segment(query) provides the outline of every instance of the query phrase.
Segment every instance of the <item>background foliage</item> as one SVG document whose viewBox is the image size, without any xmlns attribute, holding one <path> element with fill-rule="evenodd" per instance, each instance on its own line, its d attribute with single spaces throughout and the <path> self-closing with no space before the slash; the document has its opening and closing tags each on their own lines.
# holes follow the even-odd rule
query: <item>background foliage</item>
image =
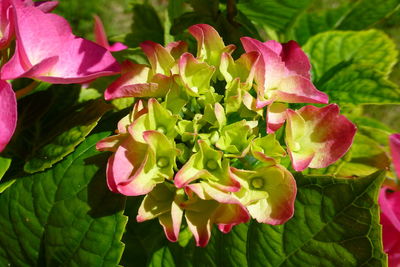
<svg viewBox="0 0 400 267">
<path fill-rule="evenodd" d="M 317 88 L 329 94 L 331 103 L 338 103 L 344 113 L 356 123 L 359 129 L 352 149 L 342 160 L 325 169 L 296 174 L 298 193 L 294 218 L 284 225 L 274 226 L 259 224 L 254 221 L 235 227 L 227 236 L 215 231 L 207 248 L 196 248 L 187 229 L 183 229 L 178 243 L 168 243 L 157 220 L 140 223 L 135 222 L 137 209 L 142 199 L 117 195 L 108 191 L 105 180 L 105 167 L 108 154 L 97 152 L 94 148 L 95 143 L 112 132 L 118 120 L 128 112 L 129 101 L 117 101 L 110 105 L 101 100 L 102 93 L 113 78 L 101 78 L 85 90 L 79 86 L 42 84 L 31 94 L 18 102 L 20 116 L 16 135 L 0 162 L 0 229 L 0 263 L 15 266 L 113 266 L 120 264 L 127 266 L 258 266 L 385 266 L 387 261 L 382 249 L 377 194 L 383 179 L 392 173 L 379 170 L 390 168 L 387 137 L 390 133 L 400 132 L 400 104 L 398 50 L 400 46 L 400 0 L 361 0 L 355 1 L 302 0 L 298 1 L 286 0 L 169 0 L 136 1 L 130 0 L 107 1 L 103 0 L 61 0 L 56 12 L 67 18 L 76 34 L 92 39 L 92 15 L 96 13 L 102 18 L 111 40 L 123 42 L 131 48 L 115 54 L 119 60 L 130 59 L 140 63 L 147 63 L 137 46 L 141 41 L 150 40 L 164 44 L 176 40 L 186 39 L 194 50 L 194 41 L 185 30 L 191 25 L 198 23 L 208 23 L 218 30 L 226 43 L 239 44 L 240 36 L 249 36 L 263 40 L 274 39 L 283 42 L 293 39 L 299 42 L 310 57 L 313 68 L 313 80 Z M 17 81 L 13 87 L 21 87 L 29 81 Z"/>
</svg>

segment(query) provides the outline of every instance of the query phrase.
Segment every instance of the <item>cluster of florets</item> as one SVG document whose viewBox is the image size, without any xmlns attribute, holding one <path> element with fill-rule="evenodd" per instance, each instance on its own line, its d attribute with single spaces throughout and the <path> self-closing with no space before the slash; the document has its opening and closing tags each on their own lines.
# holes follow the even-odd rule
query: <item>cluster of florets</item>
<svg viewBox="0 0 400 267">
<path fill-rule="evenodd" d="M 309 105 L 297 110 L 289 109 L 288 103 L 328 103 L 328 96 L 315 88 L 310 79 L 310 62 L 296 42 L 281 44 L 275 41 L 262 42 L 246 37 L 241 39 L 246 52 L 236 60 L 230 55 L 236 48 L 232 45 L 226 46 L 216 30 L 209 25 L 201 24 L 188 28 L 198 44 L 196 57 L 188 52 L 186 42 L 172 42 L 165 47 L 150 41 L 142 43 L 141 47 L 148 58 L 150 66 L 125 62 L 121 76 L 104 92 L 107 100 L 124 97 L 135 97 L 133 111 L 120 121 L 115 135 L 101 140 L 97 145 L 97 149 L 115 152 L 108 160 L 107 175 L 108 186 L 112 191 L 129 196 L 145 195 L 137 216 L 138 222 L 158 218 L 169 240 L 177 241 L 184 216 L 198 246 L 205 246 L 209 241 L 212 225 L 217 224 L 219 229 L 226 233 L 235 225 L 246 222 L 252 217 L 261 223 L 282 224 L 293 216 L 296 186 L 293 174 L 280 164 L 281 160 L 289 154 L 294 170 L 301 171 L 308 167 L 321 168 L 333 163 L 346 153 L 351 144 L 356 130 L 354 125 L 339 113 L 338 107 L 333 104 L 320 108 Z M 280 131 L 283 138 L 276 138 L 275 131 Z M 285 130 L 280 128 L 286 123 Z"/>
</svg>

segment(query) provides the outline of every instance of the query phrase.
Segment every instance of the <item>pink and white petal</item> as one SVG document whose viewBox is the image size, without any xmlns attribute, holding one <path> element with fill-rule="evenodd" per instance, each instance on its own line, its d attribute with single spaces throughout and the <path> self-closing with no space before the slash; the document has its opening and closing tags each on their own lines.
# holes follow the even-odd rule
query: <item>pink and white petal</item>
<svg viewBox="0 0 400 267">
<path fill-rule="evenodd" d="M 291 103 L 316 103 L 327 104 L 329 100 L 328 99 L 328 95 L 320 91 L 314 86 L 310 80 L 303 77 L 299 75 L 295 75 L 282 78 L 277 88 L 271 92 L 271 95 L 275 96 L 276 101 Z"/>
<path fill-rule="evenodd" d="M 311 65 L 309 60 L 307 56 L 298 44 L 294 41 L 290 41 L 287 43 L 282 44 L 282 51 L 280 55 L 282 59 L 285 63 L 286 68 L 295 73 L 304 77 L 309 80 L 311 79 L 310 74 Z"/>
<path fill-rule="evenodd" d="M 267 132 L 268 134 L 276 132 L 285 122 L 286 120 L 286 110 L 288 107 L 288 105 L 284 103 L 273 103 L 268 106 L 266 114 L 267 128 Z"/>
<path fill-rule="evenodd" d="M 392 159 L 393 165 L 398 177 L 400 178 L 400 134 L 398 133 L 396 134 L 391 134 L 389 138 L 390 148 Z"/>
<path fill-rule="evenodd" d="M 17 119 L 17 104 L 15 94 L 11 87 L 11 85 L 5 81 L 0 80 L 0 107 L 1 105 L 0 114 L 0 152 L 3 151 L 6 146 L 9 142 L 14 133 L 16 127 Z"/>
</svg>

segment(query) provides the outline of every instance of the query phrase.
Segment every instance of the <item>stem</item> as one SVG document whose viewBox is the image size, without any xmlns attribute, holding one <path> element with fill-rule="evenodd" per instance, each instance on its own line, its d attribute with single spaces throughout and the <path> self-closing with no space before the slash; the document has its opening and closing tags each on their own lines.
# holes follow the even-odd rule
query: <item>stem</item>
<svg viewBox="0 0 400 267">
<path fill-rule="evenodd" d="M 238 26 L 238 23 L 234 21 L 234 17 L 237 15 L 237 11 L 236 2 L 235 0 L 227 0 L 227 18 L 230 23 L 235 26 Z"/>
<path fill-rule="evenodd" d="M 26 87 L 16 91 L 15 93 L 16 95 L 17 100 L 28 94 L 36 88 L 40 83 L 38 81 L 34 81 L 27 86 Z"/>
</svg>

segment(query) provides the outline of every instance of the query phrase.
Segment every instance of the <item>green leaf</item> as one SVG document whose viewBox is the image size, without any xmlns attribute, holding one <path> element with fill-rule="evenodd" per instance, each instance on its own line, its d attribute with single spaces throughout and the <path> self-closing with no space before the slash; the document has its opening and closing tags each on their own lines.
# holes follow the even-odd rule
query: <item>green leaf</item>
<svg viewBox="0 0 400 267">
<path fill-rule="evenodd" d="M 9 168 L 12 160 L 9 158 L 0 157 L 0 181 Z M 16 180 L 11 180 L 1 183 L 0 184 L 0 193 L 4 192 L 7 188 L 11 186 L 15 181 Z"/>
<path fill-rule="evenodd" d="M 169 1 L 168 2 L 168 14 L 170 22 L 173 22 L 175 18 L 177 18 L 181 15 L 182 15 L 184 11 L 184 7 L 183 7 L 185 0 L 171 0 Z"/>
<path fill-rule="evenodd" d="M 0 157 L 0 181 L 8 169 L 10 167 L 11 163 L 12 160 L 10 158 Z"/>
<path fill-rule="evenodd" d="M 352 144 L 350 156 L 337 172 L 339 175 L 348 177 L 355 176 L 368 175 L 380 169 L 390 169 L 390 160 L 383 146 L 381 145 L 373 139 L 358 132 L 355 136 L 353 144 Z"/>
<path fill-rule="evenodd" d="M 378 266 L 386 266 L 386 255 L 382 252 L 381 237 L 381 228 L 379 224 L 379 210 L 377 202 L 377 198 L 380 186 L 384 178 L 384 173 L 380 172 L 370 176 L 354 180 L 335 179 L 328 177 L 304 177 L 298 176 L 298 183 L 299 189 L 296 201 L 294 218 L 282 226 L 273 226 L 253 223 L 250 227 L 248 235 L 249 253 L 250 265 L 257 266 L 298 266 L 302 264 L 309 266 L 359 266 L 363 265 Z M 264 257 L 268 264 L 263 264 Z"/>
<path fill-rule="evenodd" d="M 299 17 L 292 29 L 290 31 L 292 39 L 296 40 L 301 45 L 307 42 L 310 37 L 317 34 L 321 32 L 332 30 L 336 28 L 341 19 L 350 9 L 349 5 L 344 5 L 337 8 L 319 11 L 317 12 L 305 13 Z"/>
<path fill-rule="evenodd" d="M 166 245 L 158 250 L 153 254 L 149 265 L 147 266 L 152 267 L 172 267 L 176 266 L 174 262 L 174 260 L 170 251 L 168 247 Z"/>
<path fill-rule="evenodd" d="M 260 224 L 255 221 L 245 224 L 235 226 L 230 234 L 221 234 L 214 229 L 212 237 L 208 246 L 204 248 L 195 248 L 193 259 L 194 266 L 294 266 L 387 266 L 387 258 L 382 249 L 381 228 L 379 221 L 379 208 L 377 202 L 378 192 L 385 177 L 384 172 L 378 172 L 367 177 L 355 179 L 346 179 L 329 177 L 305 176 L 298 173 L 296 179 L 298 187 L 294 217 L 283 225 L 272 225 Z"/>
<path fill-rule="evenodd" d="M 72 114 L 68 117 L 58 123 L 54 128 L 57 132 L 56 136 L 50 139 L 51 141 L 43 146 L 34 153 L 32 158 L 24 165 L 24 170 L 29 173 L 33 173 L 47 169 L 73 151 L 76 146 L 83 141 L 86 136 L 90 133 L 105 112 L 110 109 L 110 106 L 101 100 L 88 103 L 83 109 Z"/>
<path fill-rule="evenodd" d="M 138 197 L 134 198 L 129 198 L 126 202 L 125 214 L 129 217 L 129 220 L 123 237 L 123 241 L 126 246 L 120 263 L 125 266 L 130 266 L 133 262 L 138 266 L 146 266 L 151 260 L 153 254 L 169 241 L 165 238 L 163 230 L 157 219 L 138 223 L 135 218 L 143 198 Z"/>
<path fill-rule="evenodd" d="M 123 249 L 123 245 L 120 241 L 126 224 L 126 218 L 122 213 L 124 208 L 125 198 L 110 192 L 106 185 L 105 170 L 108 155 L 99 153 L 95 149 L 95 143 L 110 134 L 105 132 L 91 135 L 68 157 L 51 169 L 25 177 L 17 179 L 13 185 L 0 195 L 0 258 L 1 263 L 12 266 L 116 266 L 119 262 Z"/>
<path fill-rule="evenodd" d="M 285 0 L 242 0 L 237 4 L 237 8 L 251 20 L 258 24 L 262 25 L 266 25 L 272 28 L 277 30 L 282 31 L 286 30 L 299 14 L 305 10 L 312 2 L 312 0 L 301 0 L 297 1 Z"/>
<path fill-rule="evenodd" d="M 132 32 L 126 36 L 125 43 L 127 45 L 130 47 L 137 47 L 142 41 L 150 40 L 164 45 L 164 29 L 160 20 L 156 12 L 153 7 L 147 4 L 135 4 L 133 8 L 133 15 Z"/>
<path fill-rule="evenodd" d="M 379 0 L 361 0 L 352 6 L 352 8 L 340 22 L 337 29 L 348 30 L 361 30 L 369 27 L 374 24 L 378 21 L 389 16 L 399 9 L 400 5 L 399 0 L 387 0 L 383 1 Z"/>
<path fill-rule="evenodd" d="M 314 81 L 319 81 L 320 78 L 331 69 L 344 62 L 351 62 L 351 64 L 368 66 L 375 70 L 383 73 L 385 78 L 389 74 L 396 63 L 398 53 L 392 40 L 382 32 L 377 30 L 359 31 L 358 32 L 350 31 L 330 31 L 316 35 L 309 39 L 303 49 L 311 57 L 310 60 L 312 64 L 313 78 Z"/>
<path fill-rule="evenodd" d="M 375 24 L 379 21 L 388 17 L 400 8 L 400 4 L 398 0 L 389 0 L 385 1 L 375 0 L 361 0 L 354 2 L 346 3 L 338 7 L 330 9 L 324 9 L 320 11 L 306 13 L 300 16 L 292 30 L 292 38 L 293 38 L 300 43 L 303 44 L 312 36 L 318 33 L 330 30 L 338 29 L 343 30 L 360 30 L 368 28 Z"/>
<path fill-rule="evenodd" d="M 358 66 L 353 64 L 338 71 L 326 82 L 322 85 L 317 84 L 318 88 L 328 94 L 331 102 L 336 103 L 340 105 L 345 104 L 373 104 L 396 103 L 400 103 L 400 91 L 396 85 L 385 78 L 383 74 L 366 66 Z"/>
</svg>

